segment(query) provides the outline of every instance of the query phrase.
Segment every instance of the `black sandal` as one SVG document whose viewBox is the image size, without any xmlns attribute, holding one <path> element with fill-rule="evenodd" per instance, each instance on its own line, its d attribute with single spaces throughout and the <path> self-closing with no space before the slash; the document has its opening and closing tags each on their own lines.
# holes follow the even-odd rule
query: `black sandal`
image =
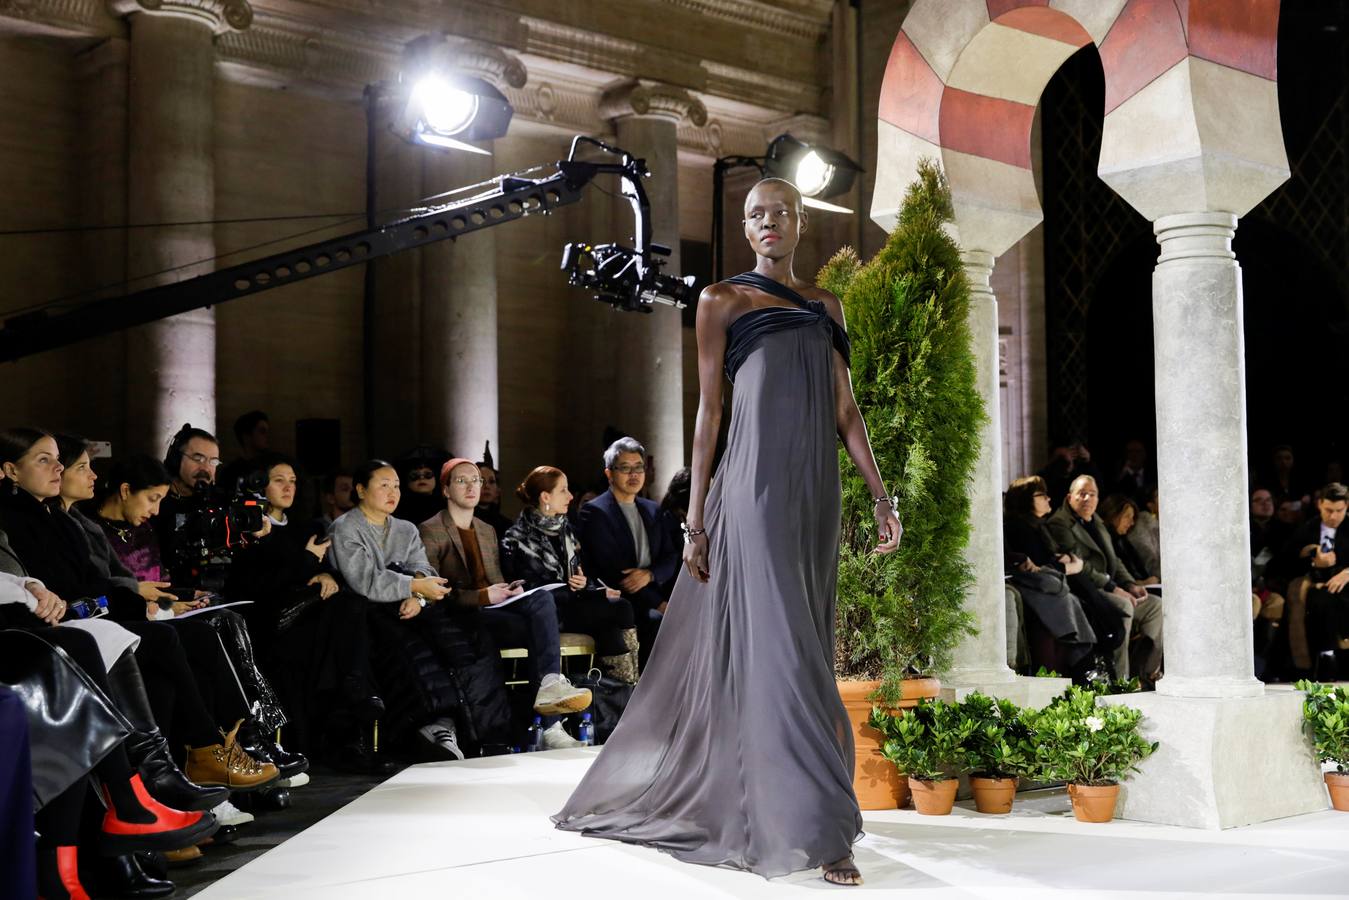
<svg viewBox="0 0 1349 900">
<path fill-rule="evenodd" d="M 822 877 L 828 883 L 841 886 L 859 886 L 863 883 L 861 874 L 853 862 L 853 857 L 849 857 L 823 866 Z"/>
</svg>

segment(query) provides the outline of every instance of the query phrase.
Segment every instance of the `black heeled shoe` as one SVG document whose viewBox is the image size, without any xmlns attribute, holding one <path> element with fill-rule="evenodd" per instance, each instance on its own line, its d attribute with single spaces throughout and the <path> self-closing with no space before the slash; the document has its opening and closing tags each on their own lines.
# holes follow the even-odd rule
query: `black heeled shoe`
<svg viewBox="0 0 1349 900">
<path fill-rule="evenodd" d="M 281 779 L 288 779 L 307 771 L 309 767 L 308 759 L 301 754 L 287 751 L 273 739 L 272 735 L 250 721 L 241 728 L 236 741 L 246 753 L 259 761 L 270 762 L 277 767 Z"/>
<path fill-rule="evenodd" d="M 347 676 L 343 681 L 342 694 L 345 699 L 347 710 L 356 721 L 366 725 L 371 724 L 383 716 L 386 708 L 383 700 L 376 693 L 367 679 L 355 676 Z"/>
<path fill-rule="evenodd" d="M 97 896 L 104 896 L 145 900 L 170 896 L 177 889 L 173 882 L 154 877 L 145 871 L 134 854 L 101 858 L 95 865 L 93 880 L 98 889 Z"/>
<path fill-rule="evenodd" d="M 190 781 L 172 759 L 167 742 L 159 731 L 155 730 L 146 732 L 133 732 L 124 743 L 129 760 L 139 773 L 146 788 L 155 799 L 171 808 L 187 811 L 205 812 L 215 808 L 229 798 L 229 788 L 213 786 L 205 787 Z"/>
</svg>

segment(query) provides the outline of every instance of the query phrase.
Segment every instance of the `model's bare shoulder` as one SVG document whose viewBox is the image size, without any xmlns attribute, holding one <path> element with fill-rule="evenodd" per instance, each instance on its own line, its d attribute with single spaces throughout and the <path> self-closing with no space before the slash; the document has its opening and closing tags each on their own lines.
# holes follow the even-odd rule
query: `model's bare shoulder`
<svg viewBox="0 0 1349 900">
<path fill-rule="evenodd" d="M 743 289 L 736 285 L 725 282 L 719 282 L 710 285 L 703 289 L 698 300 L 698 308 L 699 318 L 707 318 L 725 323 L 732 320 L 748 308 L 751 302 Z"/>
</svg>

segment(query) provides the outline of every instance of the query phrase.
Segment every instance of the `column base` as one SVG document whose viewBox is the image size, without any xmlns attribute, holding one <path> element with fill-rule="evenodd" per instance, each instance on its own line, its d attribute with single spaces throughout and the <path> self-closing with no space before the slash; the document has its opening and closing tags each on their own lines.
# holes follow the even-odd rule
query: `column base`
<svg viewBox="0 0 1349 900">
<path fill-rule="evenodd" d="M 1069 678 L 1034 677 L 1017 675 L 1005 668 L 1001 670 L 957 670 L 942 676 L 941 699 L 949 701 L 959 701 L 976 691 L 997 699 L 1007 699 L 1023 707 L 1042 708 L 1064 692 L 1072 684 Z"/>
<path fill-rule="evenodd" d="M 1140 764 L 1140 771 L 1122 784 L 1117 815 L 1122 819 L 1208 829 L 1230 828 L 1326 809 L 1327 792 L 1309 740 L 1302 731 L 1302 692 L 1276 692 L 1257 697 L 1183 698 L 1153 692 L 1101 697 L 1100 703 L 1132 706 L 1143 711 L 1142 734 L 1150 741 L 1159 741 L 1159 750 Z"/>
</svg>

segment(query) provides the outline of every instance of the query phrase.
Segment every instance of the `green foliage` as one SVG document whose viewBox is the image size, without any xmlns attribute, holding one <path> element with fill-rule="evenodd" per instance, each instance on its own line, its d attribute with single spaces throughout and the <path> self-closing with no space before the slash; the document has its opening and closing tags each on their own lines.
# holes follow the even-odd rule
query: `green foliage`
<svg viewBox="0 0 1349 900">
<path fill-rule="evenodd" d="M 1083 688 L 1099 696 L 1103 696 L 1141 692 L 1141 681 L 1136 676 L 1127 679 L 1105 680 L 1104 679 L 1090 682 Z M 1068 691 L 1065 696 L 1072 692 Z"/>
<path fill-rule="evenodd" d="M 1035 747 L 1034 775 L 1038 779 L 1093 785 L 1114 784 L 1136 770 L 1138 762 L 1155 752 L 1158 745 L 1144 740 L 1137 730 L 1143 714 L 1135 708 L 1113 704 L 1096 706 L 1097 692 L 1074 686 L 1064 695 L 1034 716 L 1031 739 Z"/>
<path fill-rule="evenodd" d="M 1343 687 L 1302 680 L 1295 684 L 1295 688 L 1306 693 L 1303 707 L 1305 728 L 1312 736 L 1318 761 L 1335 763 L 1338 773 L 1349 773 L 1349 692 Z"/>
<path fill-rule="evenodd" d="M 870 724 L 883 735 L 882 754 L 908 777 L 924 781 L 940 781 L 957 777 L 962 769 L 965 757 L 964 745 L 973 729 L 973 723 L 962 716 L 959 705 L 938 700 L 924 700 L 901 715 L 893 716 L 878 708 L 873 708 Z"/>
<path fill-rule="evenodd" d="M 1037 670 L 1032 677 L 1055 678 L 1063 677 L 1059 673 L 1042 665 Z"/>
<path fill-rule="evenodd" d="M 952 217 L 950 190 L 937 163 L 924 160 L 906 195 L 896 228 L 875 258 L 863 265 L 851 248 L 842 249 L 820 272 L 816 282 L 841 298 L 852 344 L 852 381 L 883 479 L 898 499 L 897 512 L 905 528 L 899 551 L 881 558 L 869 554 L 877 539 L 872 494 L 842 451 L 843 513 L 838 608 L 836 672 L 840 678 L 881 679 L 877 700 L 892 704 L 900 698 L 902 678 L 912 673 L 938 673 L 950 667 L 954 647 L 974 626 L 962 603 L 973 576 L 962 554 L 969 539 L 968 485 L 978 452 L 978 431 L 986 416 L 977 389 L 967 320 L 969 293 L 958 248 L 943 227 Z"/>
<path fill-rule="evenodd" d="M 1035 711 L 1021 708 L 1009 700 L 992 698 L 975 691 L 960 703 L 961 718 L 969 724 L 969 733 L 962 747 L 965 765 L 974 776 L 1001 778 L 1026 776 L 1032 771 L 1037 752 L 1032 737 L 1032 727 Z"/>
</svg>

